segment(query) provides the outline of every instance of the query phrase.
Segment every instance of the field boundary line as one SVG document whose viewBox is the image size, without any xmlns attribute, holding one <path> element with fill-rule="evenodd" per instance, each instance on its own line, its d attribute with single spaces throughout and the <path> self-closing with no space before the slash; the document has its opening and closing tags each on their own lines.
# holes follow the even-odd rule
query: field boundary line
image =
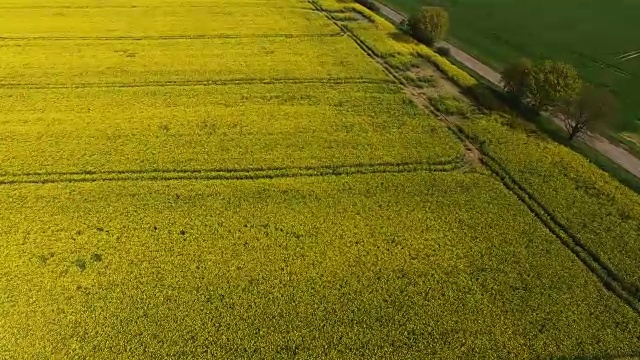
<svg viewBox="0 0 640 360">
<path fill-rule="evenodd" d="M 19 10 L 42 9 L 66 9 L 81 10 L 104 9 L 160 9 L 169 8 L 167 9 L 176 8 L 208 8 L 212 9 L 221 8 L 221 6 L 203 5 L 179 5 L 181 6 L 171 5 L 162 6 L 154 5 L 114 5 L 94 6 L 72 5 L 44 5 L 22 6 L 13 6 L 10 5 L 6 6 L 0 6 L 0 10 Z M 305 11 L 313 11 L 313 8 L 300 6 L 287 6 L 275 9 L 287 9 Z M 257 6 L 240 6 L 236 8 L 249 9 L 264 9 L 263 7 Z"/>
<path fill-rule="evenodd" d="M 390 77 L 394 80 L 393 82 L 399 85 L 403 84 L 398 84 L 398 80 L 400 77 L 394 73 L 392 69 L 388 66 L 384 60 L 377 56 L 373 50 L 365 43 L 361 40 L 349 29 L 338 22 L 331 14 L 326 11 L 314 0 L 307 0 L 315 7 L 318 12 L 322 14 L 330 20 L 334 25 L 348 36 L 366 55 L 380 66 L 381 66 L 383 70 Z"/>
<path fill-rule="evenodd" d="M 347 77 L 345 78 L 274 78 L 252 79 L 202 80 L 189 80 L 136 82 L 128 83 L 112 82 L 78 83 L 72 84 L 40 83 L 0 83 L 0 89 L 74 89 L 97 88 L 131 88 L 154 87 L 180 87 L 203 86 L 222 86 L 245 85 L 276 85 L 281 84 L 285 85 L 298 84 L 328 84 L 332 85 L 349 84 L 395 84 L 394 81 L 387 79 L 379 79 L 353 78 Z"/>
<path fill-rule="evenodd" d="M 419 94 L 390 66 L 381 58 L 375 55 L 374 50 L 338 22 L 318 4 L 312 0 L 308 0 L 331 20 L 337 26 L 343 29 L 366 54 L 376 60 L 397 83 L 409 93 L 418 106 L 434 114 L 464 143 L 474 148 L 481 156 L 481 160 L 496 178 L 540 221 L 542 225 L 572 253 L 603 285 L 608 290 L 631 308 L 640 317 L 640 293 L 636 294 L 637 289 L 627 282 L 591 250 L 574 234 L 548 210 L 521 184 L 507 172 L 503 173 L 504 166 L 496 160 L 483 148 L 475 145 L 472 138 L 460 127 L 443 114 L 431 106 L 428 101 Z"/>
<path fill-rule="evenodd" d="M 40 184 L 121 181 L 159 181 L 182 180 L 249 180 L 306 177 L 343 176 L 351 175 L 385 173 L 441 172 L 451 172 L 461 170 L 466 166 L 466 162 L 459 158 L 439 163 L 412 162 L 341 165 L 310 166 L 302 167 L 282 167 L 235 169 L 149 170 L 80 172 L 36 173 L 13 175 L 0 175 L 0 185 Z"/>
<path fill-rule="evenodd" d="M 297 33 L 257 34 L 228 34 L 224 33 L 218 34 L 197 34 L 153 35 L 133 35 L 111 36 L 14 36 L 0 36 L 0 41 L 5 42 L 9 42 L 13 41 L 17 42 L 60 41 L 152 41 L 185 40 L 229 39 L 234 39 L 289 38 L 293 39 L 308 38 L 338 37 L 346 35 L 342 32 L 337 32 L 333 33 Z"/>
</svg>

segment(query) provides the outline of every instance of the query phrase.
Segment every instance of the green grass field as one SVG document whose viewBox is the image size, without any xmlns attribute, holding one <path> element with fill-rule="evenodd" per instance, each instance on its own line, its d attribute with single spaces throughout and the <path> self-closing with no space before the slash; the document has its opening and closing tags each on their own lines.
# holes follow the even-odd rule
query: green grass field
<svg viewBox="0 0 640 360">
<path fill-rule="evenodd" d="M 229 0 L 222 5 L 201 0 L 107 0 L 4 1 L 0 8 L 24 21 L 0 24 L 0 236 L 0 359 L 54 358 L 356 358 L 529 359 L 640 356 L 640 315 L 601 283 L 498 178 L 466 154 L 463 144 L 444 124 L 412 102 L 391 75 L 323 12 L 307 1 Z M 398 64 L 412 60 L 415 44 L 397 45 L 377 23 L 358 19 L 348 27 Z M 603 251 L 623 274 L 635 281 L 632 255 L 607 243 Z M 89 20 L 65 26 L 59 16 Z M 626 217 L 630 229 L 638 217 L 634 207 Z M 602 174 L 585 165 L 590 178 L 602 180 Z"/>
<path fill-rule="evenodd" d="M 640 5 L 638 1 L 616 0 L 609 1 L 587 0 L 566 0 L 554 1 L 520 0 L 385 0 L 389 5 L 406 13 L 416 12 L 422 5 L 436 5 L 448 8 L 452 19 L 451 37 L 467 50 L 497 68 L 515 59 L 525 56 L 534 59 L 548 58 L 565 61 L 576 66 L 586 79 L 598 85 L 611 88 L 623 104 L 623 116 L 640 122 L 640 55 L 623 60 L 618 57 L 640 51 L 640 45 L 638 41 Z"/>
</svg>

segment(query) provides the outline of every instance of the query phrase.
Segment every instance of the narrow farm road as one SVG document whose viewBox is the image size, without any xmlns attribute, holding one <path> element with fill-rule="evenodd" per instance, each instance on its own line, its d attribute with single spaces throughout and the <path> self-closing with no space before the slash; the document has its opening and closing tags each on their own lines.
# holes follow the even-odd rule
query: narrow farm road
<svg viewBox="0 0 640 360">
<path fill-rule="evenodd" d="M 616 145 L 599 135 L 591 133 L 587 133 L 581 140 L 593 148 L 601 153 L 636 177 L 640 178 L 640 160 L 624 149 Z M 442 41 L 441 44 L 450 48 L 451 56 L 468 68 L 495 85 L 501 87 L 501 76 L 498 72 L 482 63 L 470 55 L 459 48 L 447 42 Z M 379 7 L 381 13 L 397 24 L 403 21 L 406 17 L 401 13 L 379 2 L 375 2 Z M 552 116 L 552 120 L 560 127 L 564 127 L 562 120 Z"/>
</svg>

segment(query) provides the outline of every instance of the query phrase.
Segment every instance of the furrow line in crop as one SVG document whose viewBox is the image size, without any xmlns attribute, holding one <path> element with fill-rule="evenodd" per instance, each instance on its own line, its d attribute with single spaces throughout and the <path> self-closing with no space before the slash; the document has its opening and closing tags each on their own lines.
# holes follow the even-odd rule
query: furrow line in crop
<svg viewBox="0 0 640 360">
<path fill-rule="evenodd" d="M 0 36 L 0 41 L 96 41 L 151 41 L 174 40 L 195 40 L 218 39 L 234 39 L 257 38 L 311 38 L 334 37 L 338 37 L 346 35 L 341 31 L 333 33 L 302 33 L 296 34 L 292 33 L 272 34 L 196 34 L 182 35 L 178 34 L 174 35 L 149 35 L 105 36 L 28 36 L 24 37 L 18 36 Z"/>
<path fill-rule="evenodd" d="M 206 8 L 211 9 L 220 8 L 221 6 L 212 5 L 212 4 L 203 5 L 187 4 L 182 4 L 178 5 L 172 4 L 170 5 L 99 5 L 95 6 L 81 5 L 40 5 L 22 6 L 0 5 L 0 10 L 21 10 L 44 9 L 62 9 L 83 10 L 106 9 L 164 9 L 181 8 L 179 9 L 188 8 Z M 282 9 L 290 9 L 304 11 L 314 11 L 314 9 L 304 6 L 291 5 L 280 7 Z M 254 9 L 258 6 L 238 6 L 234 5 L 234 9 Z"/>
<path fill-rule="evenodd" d="M 248 180 L 301 177 L 342 176 L 363 174 L 386 173 L 437 172 L 448 172 L 461 170 L 466 164 L 463 160 L 457 159 L 448 163 L 432 164 L 419 162 L 366 164 L 338 166 L 292 167 L 253 169 L 203 170 L 172 170 L 142 171 L 82 172 L 16 175 L 10 176 L 0 176 L 0 185 L 34 184 L 117 181 L 158 181 L 181 180 Z"/>
<path fill-rule="evenodd" d="M 501 181 L 505 187 L 517 197 L 545 226 L 562 244 L 578 258 L 583 265 L 599 279 L 603 286 L 614 294 L 631 308 L 640 316 L 640 301 L 637 296 L 637 290 L 620 276 L 607 264 L 600 259 L 598 255 L 583 244 L 576 235 L 565 226 L 559 222 L 557 218 L 541 204 L 536 199 L 531 193 L 514 179 L 508 172 L 504 171 L 502 165 L 489 155 L 483 154 L 482 161 Z"/>
<path fill-rule="evenodd" d="M 109 83 L 105 82 L 91 83 L 73 83 L 69 84 L 59 83 L 0 83 L 0 89 L 71 89 L 94 88 L 128 88 L 151 87 L 178 87 L 201 86 L 236 85 L 258 85 L 263 84 L 267 85 L 276 84 L 396 84 L 391 79 L 387 80 L 383 79 L 347 78 L 288 78 L 238 79 L 216 80 L 198 80 L 176 81 L 156 81 L 132 83 Z"/>
</svg>

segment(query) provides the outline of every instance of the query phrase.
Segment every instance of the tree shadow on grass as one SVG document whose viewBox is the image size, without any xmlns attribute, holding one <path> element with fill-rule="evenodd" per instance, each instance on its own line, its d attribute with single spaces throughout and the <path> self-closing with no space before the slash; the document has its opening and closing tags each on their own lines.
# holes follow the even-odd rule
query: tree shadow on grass
<svg viewBox="0 0 640 360">
<path fill-rule="evenodd" d="M 392 32 L 391 37 L 394 41 L 405 44 L 411 44 L 409 45 L 415 44 L 415 40 L 410 36 L 405 33 L 400 31 L 397 31 L 393 33 Z"/>
</svg>

